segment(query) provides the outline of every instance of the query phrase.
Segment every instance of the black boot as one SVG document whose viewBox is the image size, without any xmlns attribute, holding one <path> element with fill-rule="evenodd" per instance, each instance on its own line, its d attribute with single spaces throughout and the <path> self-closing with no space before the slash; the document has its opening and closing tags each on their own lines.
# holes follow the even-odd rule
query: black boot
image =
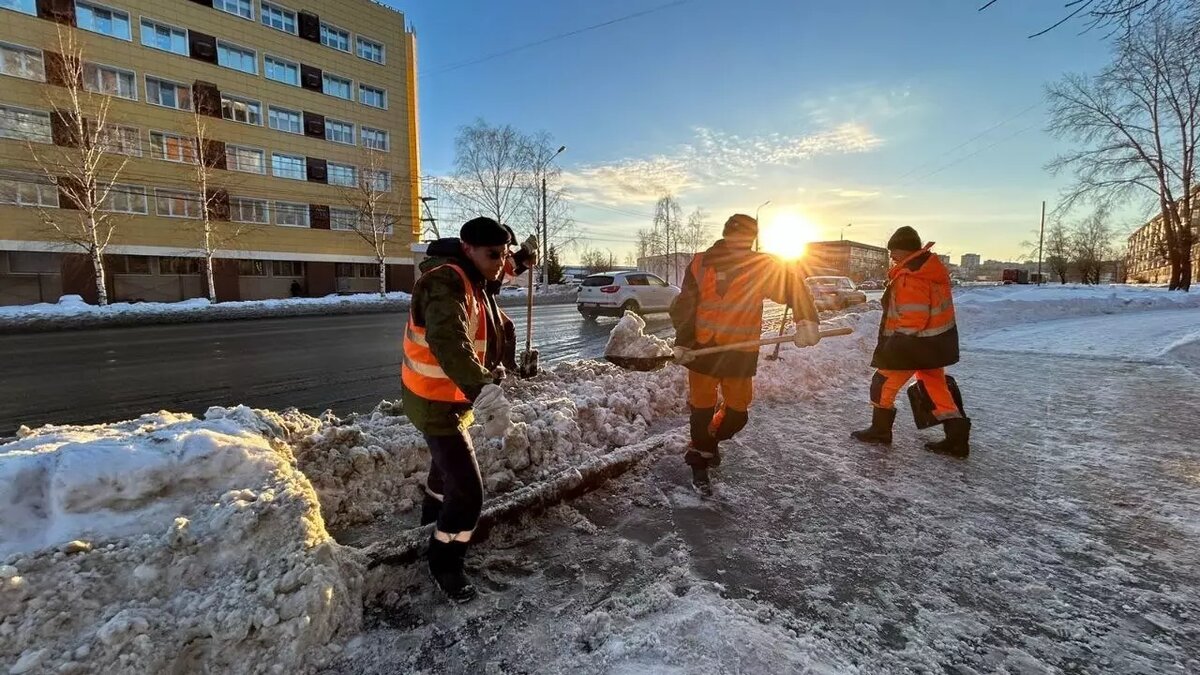
<svg viewBox="0 0 1200 675">
<path fill-rule="evenodd" d="M 712 493 L 712 485 L 707 467 L 699 466 L 692 466 L 692 482 L 693 488 L 703 496 L 710 496 Z"/>
<path fill-rule="evenodd" d="M 468 544 L 464 542 L 442 542 L 431 536 L 429 545 L 428 558 L 429 568 L 435 582 L 451 601 L 461 604 L 473 600 L 477 595 L 477 591 L 464 574 L 464 561 Z"/>
<path fill-rule="evenodd" d="M 442 506 L 442 502 L 426 493 L 424 499 L 421 510 L 420 525 L 425 525 L 436 522 L 439 518 Z"/>
<path fill-rule="evenodd" d="M 947 438 L 941 441 L 927 443 L 925 447 L 929 451 L 936 453 L 964 459 L 969 456 L 969 439 L 971 423 L 969 418 L 953 418 L 945 420 L 943 424 Z"/>
<path fill-rule="evenodd" d="M 896 408 L 889 408 L 873 407 L 872 421 L 870 426 L 866 429 L 852 432 L 851 437 L 863 442 L 875 444 L 890 445 L 892 441 L 892 429 L 896 414 Z"/>
</svg>

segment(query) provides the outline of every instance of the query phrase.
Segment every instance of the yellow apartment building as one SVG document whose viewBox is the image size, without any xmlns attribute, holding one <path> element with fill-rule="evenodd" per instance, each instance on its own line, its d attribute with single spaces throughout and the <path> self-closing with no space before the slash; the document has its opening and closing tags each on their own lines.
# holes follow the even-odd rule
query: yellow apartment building
<svg viewBox="0 0 1200 675">
<path fill-rule="evenodd" d="M 371 0 L 0 0 L 0 305 L 56 301 L 62 294 L 78 294 L 94 302 L 96 286 L 90 263 L 80 248 L 71 248 L 45 224 L 43 216 L 73 218 L 72 206 L 45 173 L 46 161 L 34 159 L 70 141 L 60 127 L 69 122 L 50 102 L 63 99 L 63 34 L 71 34 L 82 56 L 84 88 L 109 97 L 105 149 L 128 158 L 104 209 L 116 214 L 116 227 L 106 254 L 106 283 L 111 301 L 171 301 L 204 296 L 202 234 L 197 222 L 203 208 L 238 236 L 222 242 L 213 268 L 219 300 L 256 299 L 375 290 L 379 285 L 375 249 L 355 232 L 354 187 L 368 178 L 382 193 L 391 224 L 386 272 L 389 290 L 410 290 L 413 279 L 411 244 L 420 237 L 415 41 L 402 13 Z M 206 155 L 215 158 L 209 193 L 202 199 L 195 176 L 196 118 L 203 120 Z"/>
</svg>

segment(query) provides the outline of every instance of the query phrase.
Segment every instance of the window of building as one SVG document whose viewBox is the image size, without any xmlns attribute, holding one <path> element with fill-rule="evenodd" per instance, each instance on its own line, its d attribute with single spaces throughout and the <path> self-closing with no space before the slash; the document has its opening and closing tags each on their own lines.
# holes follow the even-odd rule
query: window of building
<svg viewBox="0 0 1200 675">
<path fill-rule="evenodd" d="M 253 20 L 254 17 L 252 0 L 213 0 L 212 5 L 216 9 L 230 13 L 248 19 Z"/>
<path fill-rule="evenodd" d="M 354 124 L 326 118 L 325 123 L 325 138 L 330 141 L 350 145 L 354 145 Z"/>
<path fill-rule="evenodd" d="M 250 74 L 257 75 L 257 52 L 222 40 L 217 40 L 218 65 Z"/>
<path fill-rule="evenodd" d="M 244 223 L 270 223 L 268 204 L 265 200 L 236 197 L 230 199 L 230 216 L 232 221 Z"/>
<path fill-rule="evenodd" d="M 335 263 L 335 277 L 355 277 L 355 263 Z"/>
<path fill-rule="evenodd" d="M 159 275 L 196 275 L 200 274 L 201 262 L 200 258 L 168 257 L 159 257 Z"/>
<path fill-rule="evenodd" d="M 328 184 L 340 186 L 352 187 L 357 184 L 357 170 L 353 165 L 343 164 L 332 162 L 328 162 L 327 167 L 327 176 Z"/>
<path fill-rule="evenodd" d="M 326 73 L 323 76 L 323 92 L 328 95 L 348 100 L 352 100 L 352 80 Z"/>
<path fill-rule="evenodd" d="M 30 174 L 3 172 L 0 176 L 0 203 L 24 206 L 37 206 L 55 208 L 59 207 L 59 192 L 56 186 L 44 177 Z"/>
<path fill-rule="evenodd" d="M 380 269 L 378 263 L 359 263 L 355 265 L 357 274 L 360 278 L 378 278 Z"/>
<path fill-rule="evenodd" d="M 385 63 L 385 49 L 383 44 L 360 36 L 357 36 L 357 55 L 362 58 L 381 64 Z"/>
<path fill-rule="evenodd" d="M 36 0 L 0 0 L 0 8 L 7 9 L 27 14 L 36 16 L 37 13 Z"/>
<path fill-rule="evenodd" d="M 297 33 L 297 14 L 293 11 L 272 3 L 261 2 L 261 22 L 266 26 L 289 33 L 293 35 Z"/>
<path fill-rule="evenodd" d="M 389 135 L 387 131 L 365 127 L 361 127 L 360 134 L 363 147 L 375 150 L 385 151 L 389 151 Z"/>
<path fill-rule="evenodd" d="M 254 125 L 262 125 L 260 102 L 235 96 L 230 94 L 222 93 L 222 117 L 226 119 Z"/>
<path fill-rule="evenodd" d="M 106 199 L 101 203 L 101 208 L 107 211 L 125 213 L 146 215 L 148 211 L 146 188 L 141 186 L 118 184 L 112 184 Z"/>
<path fill-rule="evenodd" d="M 50 143 L 52 139 L 51 132 L 50 115 L 45 112 L 28 110 L 0 104 L 0 138 L 5 138 L 45 143 Z"/>
<path fill-rule="evenodd" d="M 189 56 L 189 50 L 186 30 L 143 17 L 140 22 L 141 42 L 143 46 L 184 56 Z"/>
<path fill-rule="evenodd" d="M 45 75 L 43 55 L 42 51 L 5 43 L 0 43 L 0 74 L 38 81 L 45 81 Z"/>
<path fill-rule="evenodd" d="M 364 178 L 373 190 L 380 192 L 391 192 L 391 176 L 389 171 L 381 170 L 374 170 L 372 171 L 364 171 Z"/>
<path fill-rule="evenodd" d="M 269 79 L 291 85 L 295 86 L 299 86 L 299 64 L 275 57 L 269 56 L 264 56 L 265 76 Z"/>
<path fill-rule="evenodd" d="M 230 170 L 258 174 L 265 174 L 265 151 L 258 149 L 240 146 L 226 145 L 226 154 L 227 168 Z"/>
<path fill-rule="evenodd" d="M 238 272 L 239 276 L 248 277 L 263 277 L 267 276 L 267 265 L 266 261 L 252 260 L 244 260 L 238 260 Z M 264 16 L 266 11 L 264 4 Z"/>
<path fill-rule="evenodd" d="M 155 158 L 174 162 L 187 163 L 195 163 L 197 150 L 195 142 L 193 138 L 166 132 L 151 131 L 149 135 L 151 146 L 151 156 Z"/>
<path fill-rule="evenodd" d="M 277 177 L 298 180 L 306 180 L 306 158 L 302 156 L 289 155 L 280 153 L 272 153 L 272 174 Z"/>
<path fill-rule="evenodd" d="M 299 261 L 272 261 L 272 275 L 279 277 L 304 277 L 304 263 Z"/>
<path fill-rule="evenodd" d="M 87 90 L 137 101 L 136 77 L 133 72 L 99 64 L 85 63 L 83 70 L 84 84 Z"/>
<path fill-rule="evenodd" d="M 350 231 L 354 230 L 357 222 L 357 213 L 354 209 L 330 207 L 330 225 L 332 230 L 337 230 Z"/>
<path fill-rule="evenodd" d="M 192 110 L 191 90 L 188 86 L 146 75 L 147 100 L 152 104 L 182 110 Z"/>
<path fill-rule="evenodd" d="M 156 211 L 159 216 L 183 218 L 201 218 L 201 199 L 199 193 L 173 190 L 155 189 Z"/>
<path fill-rule="evenodd" d="M 310 227 L 310 212 L 308 204 L 299 203 L 280 202 L 276 201 L 274 205 L 275 219 L 275 224 L 284 226 L 305 227 Z"/>
<path fill-rule="evenodd" d="M 43 252 L 21 251 L 9 251 L 7 255 L 9 272 L 15 274 L 60 274 L 62 270 L 62 261 L 61 254 Z"/>
<path fill-rule="evenodd" d="M 386 108 L 387 104 L 386 91 L 383 89 L 363 84 L 359 85 L 359 99 L 362 104 L 373 107 L 380 108 Z"/>
<path fill-rule="evenodd" d="M 275 56 L 263 56 L 264 73 L 267 79 L 273 79 L 278 82 L 295 86 L 300 86 L 300 66 L 294 62 L 278 58 Z"/>
<path fill-rule="evenodd" d="M 322 22 L 320 28 L 320 40 L 323 45 L 345 52 L 350 52 L 350 32 Z"/>
<path fill-rule="evenodd" d="M 269 126 L 273 129 L 290 133 L 299 134 L 303 134 L 302 115 L 300 112 L 285 109 L 274 106 L 269 106 Z"/>
<path fill-rule="evenodd" d="M 100 146 L 103 151 L 108 152 L 133 156 L 142 156 L 141 136 L 138 128 L 113 124 L 107 124 L 101 130 L 98 136 Z"/>
<path fill-rule="evenodd" d="M 76 12 L 76 24 L 78 28 L 128 41 L 131 40 L 131 31 L 129 15 L 124 12 L 81 0 L 76 0 L 75 4 Z"/>
<path fill-rule="evenodd" d="M 114 256 L 107 256 L 105 267 L 114 274 L 133 275 L 149 275 L 153 274 L 151 263 L 152 257 L 146 256 L 112 255 Z"/>
</svg>

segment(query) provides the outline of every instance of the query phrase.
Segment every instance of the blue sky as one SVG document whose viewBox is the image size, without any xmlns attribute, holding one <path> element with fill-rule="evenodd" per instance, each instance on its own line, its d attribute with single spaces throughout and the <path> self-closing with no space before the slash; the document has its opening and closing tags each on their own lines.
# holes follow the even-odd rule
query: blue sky
<svg viewBox="0 0 1200 675">
<path fill-rule="evenodd" d="M 847 238 L 880 244 L 896 226 L 911 225 L 955 258 L 970 251 L 1001 260 L 1016 257 L 1038 221 L 1041 199 L 1053 202 L 1063 182 L 1042 169 L 1061 147 L 1045 133 L 1044 85 L 1067 71 L 1094 71 L 1107 61 L 1108 49 L 1100 32 L 1080 36 L 1074 23 L 1038 39 L 1025 37 L 1062 17 L 1061 0 L 1002 0 L 982 14 L 977 0 L 850 0 L 842 3 L 789 0 L 691 0 L 622 23 L 449 71 L 447 67 L 548 37 L 665 4 L 666 0 L 610 0 L 600 3 L 536 1 L 427 0 L 410 6 L 391 0 L 417 30 L 422 174 L 441 175 L 452 171 L 454 137 L 459 127 L 480 117 L 529 131 L 545 130 L 569 148 L 560 159 L 584 243 L 623 255 L 636 229 L 648 226 L 656 196 L 671 190 L 687 212 L 703 206 L 715 230 L 734 211 L 752 212 L 764 200 L 763 224 L 808 222 L 806 236 L 837 239 L 844 223 Z"/>
</svg>

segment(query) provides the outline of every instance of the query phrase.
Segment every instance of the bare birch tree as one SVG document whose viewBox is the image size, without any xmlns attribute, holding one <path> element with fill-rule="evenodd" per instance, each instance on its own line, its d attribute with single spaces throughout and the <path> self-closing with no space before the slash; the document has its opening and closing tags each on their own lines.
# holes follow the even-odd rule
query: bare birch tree
<svg viewBox="0 0 1200 675">
<path fill-rule="evenodd" d="M 711 242 L 710 239 L 711 235 L 708 220 L 708 214 L 698 206 L 688 217 L 687 223 L 683 231 L 682 243 L 686 251 L 696 253 L 706 249 Z"/>
<path fill-rule="evenodd" d="M 1107 214 L 1102 210 L 1098 210 L 1076 224 L 1070 234 L 1073 266 L 1078 270 L 1082 282 L 1086 284 L 1100 284 L 1105 264 L 1111 261 L 1114 254 L 1113 241 L 1113 232 L 1107 221 Z"/>
<path fill-rule="evenodd" d="M 1048 130 L 1059 137 L 1074 141 L 1083 148 L 1058 157 L 1048 167 L 1054 173 L 1070 171 L 1075 179 L 1059 209 L 1061 214 L 1084 199 L 1104 208 L 1138 195 L 1153 203 L 1160 213 L 1171 271 L 1170 289 L 1189 290 L 1192 275 L 1191 250 L 1196 238 L 1194 213 L 1197 148 L 1200 138 L 1200 38 L 1193 22 L 1167 15 L 1156 15 L 1118 40 L 1114 62 L 1096 76 L 1069 75 L 1048 88 L 1051 124 Z"/>
<path fill-rule="evenodd" d="M 665 256 L 665 273 L 668 283 L 678 283 L 675 259 L 675 254 L 680 248 L 683 237 L 683 225 L 682 210 L 677 200 L 670 193 L 659 198 L 656 207 L 653 226 L 655 234 L 655 239 L 659 244 L 659 254 Z"/>
<path fill-rule="evenodd" d="M 529 203 L 533 198 L 529 189 L 529 177 L 531 170 L 530 139 L 510 125 L 493 127 L 480 118 L 474 124 L 461 128 L 455 142 L 455 173 L 451 188 L 459 199 L 472 210 L 506 224 L 528 214 Z"/>
<path fill-rule="evenodd" d="M 378 292 L 381 297 L 387 294 L 386 274 L 388 249 L 394 234 L 395 224 L 400 211 L 400 203 L 396 201 L 393 182 L 386 168 L 386 156 L 379 151 L 367 147 L 363 152 L 363 160 L 353 185 L 339 187 L 343 200 L 354 209 L 354 218 L 351 228 L 371 249 L 378 265 Z"/>
<path fill-rule="evenodd" d="M 1055 221 L 1046 233 L 1044 248 L 1045 261 L 1052 274 L 1058 277 L 1062 285 L 1067 283 L 1072 261 L 1074 256 L 1072 239 L 1065 225 L 1060 221 Z"/>
<path fill-rule="evenodd" d="M 47 79 L 63 86 L 49 89 L 48 101 L 51 108 L 52 147 L 30 142 L 27 149 L 46 179 L 58 189 L 61 199 L 67 202 L 67 206 L 53 211 L 39 207 L 40 218 L 55 239 L 83 251 L 91 261 L 100 307 L 109 303 L 103 256 L 112 239 L 120 218 L 105 208 L 129 159 L 128 155 L 112 153 L 112 130 L 109 119 L 113 93 L 101 89 L 100 83 L 89 83 L 85 78 L 88 70 L 82 49 L 72 29 L 59 27 L 58 35 L 58 58 L 46 59 Z"/>
</svg>

